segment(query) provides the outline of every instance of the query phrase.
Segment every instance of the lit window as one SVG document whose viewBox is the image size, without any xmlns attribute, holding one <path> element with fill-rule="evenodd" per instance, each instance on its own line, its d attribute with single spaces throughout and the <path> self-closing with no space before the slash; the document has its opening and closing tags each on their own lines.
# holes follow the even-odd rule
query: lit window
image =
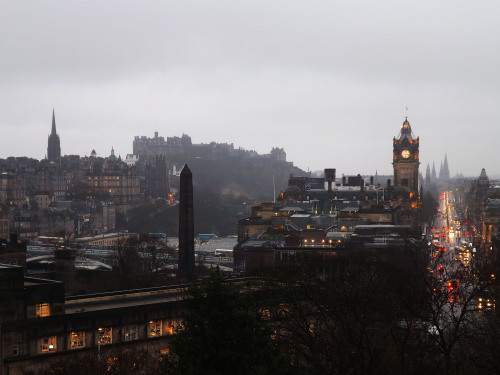
<svg viewBox="0 0 500 375">
<path fill-rule="evenodd" d="M 167 323 L 169 324 L 166 324 L 165 331 L 165 335 L 172 335 L 173 333 L 173 327 L 171 323 Z"/>
<path fill-rule="evenodd" d="M 49 304 L 47 303 L 42 303 L 44 304 L 39 304 L 35 305 L 35 315 L 38 317 L 46 317 L 50 315 L 50 311 Z"/>
<path fill-rule="evenodd" d="M 102 345 L 111 344 L 112 342 L 112 328 L 110 327 L 108 328 L 99 328 L 98 330 L 97 341 Z"/>
<path fill-rule="evenodd" d="M 173 332 L 175 334 L 183 330 L 184 328 L 182 322 L 175 320 L 172 322 Z"/>
<path fill-rule="evenodd" d="M 129 326 L 131 327 L 126 327 L 124 331 L 124 341 L 129 341 L 136 340 L 138 339 L 138 335 L 137 326 Z"/>
<path fill-rule="evenodd" d="M 110 372 L 116 372 L 116 371 L 118 367 L 118 358 L 116 357 L 110 357 L 106 359 L 107 365 L 107 371 Z"/>
<path fill-rule="evenodd" d="M 309 333 L 312 334 L 310 335 L 314 337 L 314 333 L 315 329 L 314 324 L 310 324 L 309 329 Z"/>
<path fill-rule="evenodd" d="M 72 332 L 70 335 L 70 341 L 71 349 L 80 348 L 86 347 L 85 346 L 85 332 Z"/>
<path fill-rule="evenodd" d="M 151 321 L 149 322 L 148 331 L 148 337 L 154 337 L 161 336 L 162 334 L 162 325 L 161 320 L 159 321 Z"/>
<path fill-rule="evenodd" d="M 271 318 L 271 314 L 269 309 L 262 309 L 261 312 L 263 321 L 264 320 L 270 320 Z"/>
<path fill-rule="evenodd" d="M 172 335 L 177 333 L 184 329 L 182 322 L 176 320 L 172 320 L 174 321 L 167 322 L 165 326 L 165 330 L 164 334 L 167 335 Z"/>
<path fill-rule="evenodd" d="M 56 336 L 52 336 L 52 337 L 41 338 L 41 351 L 42 353 L 55 352 L 57 347 L 56 342 Z"/>
<path fill-rule="evenodd" d="M 271 335 L 271 340 L 276 340 L 277 336 L 277 330 L 273 330 L 273 331 Z"/>
<path fill-rule="evenodd" d="M 289 305 L 285 303 L 280 303 L 279 308 L 279 314 L 283 317 L 289 314 L 290 310 Z"/>
</svg>

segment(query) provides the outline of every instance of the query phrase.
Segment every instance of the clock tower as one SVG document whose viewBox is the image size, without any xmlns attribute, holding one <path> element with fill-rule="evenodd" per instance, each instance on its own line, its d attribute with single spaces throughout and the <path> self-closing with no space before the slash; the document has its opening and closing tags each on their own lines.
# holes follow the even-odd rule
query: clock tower
<svg viewBox="0 0 500 375">
<path fill-rule="evenodd" d="M 393 197 L 398 200 L 401 208 L 399 217 L 396 224 L 409 225 L 413 227 L 419 226 L 420 197 L 419 180 L 419 138 L 414 136 L 410 124 L 406 118 L 401 127 L 399 135 L 393 139 L 393 158 L 394 178 L 393 182 L 394 186 Z"/>
</svg>

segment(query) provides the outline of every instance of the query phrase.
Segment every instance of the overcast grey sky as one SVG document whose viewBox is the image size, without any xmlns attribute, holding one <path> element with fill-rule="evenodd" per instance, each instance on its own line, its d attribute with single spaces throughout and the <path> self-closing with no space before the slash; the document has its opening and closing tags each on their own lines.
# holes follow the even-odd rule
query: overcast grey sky
<svg viewBox="0 0 500 375">
<path fill-rule="evenodd" d="M 284 147 L 288 159 L 303 169 L 337 168 L 337 174 L 392 174 L 392 143 L 406 115 L 420 141 L 421 170 L 424 174 L 427 163 L 435 162 L 437 171 L 446 151 L 452 176 L 462 171 L 466 176 L 478 176 L 483 167 L 489 175 L 500 174 L 500 21 L 500 1 L 422 0 L 334 1 L 258 0 L 106 1 L 4 0 L 0 3 L 0 126 L 2 138 L 0 157 L 28 156 L 40 159 L 45 157 L 53 107 L 63 154 L 89 155 L 94 148 L 100 156 L 108 156 L 112 147 L 123 157 L 132 151 L 132 143 L 135 135 L 153 136 L 156 129 L 163 137 L 190 134 L 194 143 L 225 142 L 266 154 L 274 147 Z"/>
</svg>

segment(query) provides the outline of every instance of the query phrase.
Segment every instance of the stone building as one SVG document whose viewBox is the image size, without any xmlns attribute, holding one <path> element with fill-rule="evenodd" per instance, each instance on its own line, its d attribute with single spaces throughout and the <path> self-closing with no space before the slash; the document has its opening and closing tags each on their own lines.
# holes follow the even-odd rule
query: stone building
<svg viewBox="0 0 500 375">
<path fill-rule="evenodd" d="M 135 167 L 129 167 L 119 161 L 112 150 L 111 155 L 102 162 L 94 164 L 92 168 L 88 169 L 83 181 L 86 186 L 87 193 L 86 198 L 88 202 L 112 201 L 115 205 L 117 214 L 125 214 L 131 209 L 137 206 L 140 202 L 141 191 L 140 186 L 140 180 Z"/>
<path fill-rule="evenodd" d="M 131 366 L 139 366 L 139 359 L 147 357 L 157 360 L 161 354 L 167 351 L 170 336 L 182 328 L 179 305 L 185 292 L 185 287 L 162 287 L 132 291 L 123 291 L 65 298 L 63 282 L 24 277 L 22 267 L 0 264 L 0 375 L 21 375 L 24 371 L 50 367 L 60 361 L 96 360 L 101 359 L 111 366 L 118 352 L 131 357 Z"/>
<path fill-rule="evenodd" d="M 0 175 L 0 204 L 11 206 L 21 206 L 27 204 L 26 194 L 26 181 L 20 176 L 13 172 L 4 171 Z"/>
<path fill-rule="evenodd" d="M 395 218 L 395 224 L 408 225 L 417 229 L 420 225 L 420 217 L 421 205 L 420 194 L 419 171 L 419 137 L 414 136 L 409 122 L 406 118 L 402 125 L 398 136 L 393 138 L 393 159 L 394 177 L 393 181 L 394 189 L 392 195 L 395 204 L 400 208 Z"/>
<path fill-rule="evenodd" d="M 500 233 L 500 187 L 496 186 L 495 187 L 491 187 L 486 191 L 484 204 L 484 208 L 482 222 L 483 226 L 482 227 L 483 240 L 487 245 L 492 243 L 493 237 Z"/>
</svg>

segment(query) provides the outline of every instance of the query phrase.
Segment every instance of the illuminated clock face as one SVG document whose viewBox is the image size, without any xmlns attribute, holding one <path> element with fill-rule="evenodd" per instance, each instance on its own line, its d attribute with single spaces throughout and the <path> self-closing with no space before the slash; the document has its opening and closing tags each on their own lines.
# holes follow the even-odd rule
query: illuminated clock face
<svg viewBox="0 0 500 375">
<path fill-rule="evenodd" d="M 407 159 L 407 157 L 408 159 L 410 155 L 410 151 L 408 150 L 403 150 L 401 154 L 403 158 Z"/>
</svg>

